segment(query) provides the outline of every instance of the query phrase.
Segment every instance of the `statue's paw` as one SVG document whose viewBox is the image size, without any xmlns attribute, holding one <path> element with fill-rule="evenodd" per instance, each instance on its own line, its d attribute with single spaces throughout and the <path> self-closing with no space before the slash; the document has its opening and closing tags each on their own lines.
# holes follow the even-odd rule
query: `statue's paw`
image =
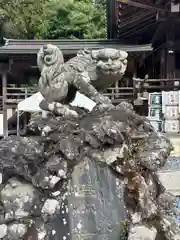
<svg viewBox="0 0 180 240">
<path fill-rule="evenodd" d="M 103 96 L 103 98 L 101 100 L 101 104 L 108 105 L 112 105 L 112 104 L 111 100 L 107 97 Z"/>
<path fill-rule="evenodd" d="M 49 111 L 49 107 L 47 102 L 43 99 L 39 104 L 39 107 L 44 111 Z"/>
<path fill-rule="evenodd" d="M 62 103 L 56 103 L 56 113 L 57 111 L 58 115 L 60 115 L 70 118 L 78 118 L 79 114 L 78 116 L 78 113 L 74 110 L 69 109 L 69 106 L 61 104 Z"/>
<path fill-rule="evenodd" d="M 104 112 L 105 111 L 109 111 L 115 109 L 115 106 L 112 104 L 108 104 L 102 103 L 97 105 L 96 105 L 94 109 L 96 111 Z"/>
<path fill-rule="evenodd" d="M 123 108 L 128 109 L 133 111 L 133 105 L 132 104 L 125 101 L 122 102 L 116 106 L 116 109 L 120 109 Z"/>
<path fill-rule="evenodd" d="M 78 118 L 79 116 L 77 112 L 73 110 L 68 110 L 66 114 L 67 118 L 68 117 Z"/>
<path fill-rule="evenodd" d="M 53 102 L 49 103 L 43 100 L 40 104 L 41 105 L 39 105 L 42 110 L 51 112 L 52 113 L 59 116 L 62 116 L 70 118 L 78 118 L 79 116 L 77 112 L 68 108 L 70 107 L 68 106 L 58 102 Z"/>
</svg>

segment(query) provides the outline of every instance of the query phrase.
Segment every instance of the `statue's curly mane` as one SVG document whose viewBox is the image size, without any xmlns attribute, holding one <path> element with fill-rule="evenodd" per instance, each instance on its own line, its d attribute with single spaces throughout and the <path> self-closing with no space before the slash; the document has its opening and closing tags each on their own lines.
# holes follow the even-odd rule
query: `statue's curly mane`
<svg viewBox="0 0 180 240">
<path fill-rule="evenodd" d="M 57 76 L 61 73 L 61 68 L 64 63 L 64 58 L 62 53 L 60 49 L 57 47 L 53 45 L 48 44 L 48 45 L 41 47 L 37 56 L 37 63 L 39 68 L 41 72 L 41 76 L 43 80 L 43 82 L 49 83 Z"/>
</svg>

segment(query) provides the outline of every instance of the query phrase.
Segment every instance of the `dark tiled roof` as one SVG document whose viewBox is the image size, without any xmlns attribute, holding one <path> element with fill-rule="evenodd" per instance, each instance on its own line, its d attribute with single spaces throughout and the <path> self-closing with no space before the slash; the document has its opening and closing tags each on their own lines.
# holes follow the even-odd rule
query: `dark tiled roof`
<svg viewBox="0 0 180 240">
<path fill-rule="evenodd" d="M 36 54 L 40 48 L 42 46 L 46 44 L 53 44 L 57 46 L 66 54 L 71 54 L 75 53 L 79 50 L 85 48 L 91 49 L 110 48 L 115 48 L 127 51 L 128 52 L 143 52 L 152 51 L 152 48 L 150 44 L 146 45 L 124 45 L 115 40 L 22 40 L 6 39 L 5 44 L 1 47 L 0 48 L 0 54 Z"/>
</svg>

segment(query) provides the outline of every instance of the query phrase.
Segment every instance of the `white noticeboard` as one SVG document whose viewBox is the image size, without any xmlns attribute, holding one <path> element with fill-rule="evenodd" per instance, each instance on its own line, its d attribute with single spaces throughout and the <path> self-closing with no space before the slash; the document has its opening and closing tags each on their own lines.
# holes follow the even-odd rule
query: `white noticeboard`
<svg viewBox="0 0 180 240">
<path fill-rule="evenodd" d="M 32 95 L 31 97 L 27 98 L 19 103 L 18 105 L 18 109 L 19 111 L 30 112 L 40 112 L 42 111 L 39 106 L 40 102 L 44 99 L 40 92 L 36 92 L 38 93 Z M 96 104 L 96 103 L 84 95 L 78 92 L 77 92 L 76 96 L 72 103 L 69 104 L 73 106 L 83 107 L 91 111 Z"/>
<path fill-rule="evenodd" d="M 73 106 L 83 107 L 89 110 L 89 111 L 93 111 L 92 110 L 96 104 L 96 103 L 84 95 L 78 92 L 77 92 L 76 96 L 73 102 L 69 104 Z"/>
<path fill-rule="evenodd" d="M 17 109 L 18 111 L 31 112 L 40 112 L 42 111 L 39 106 L 40 102 L 44 99 L 40 92 L 36 92 L 38 93 L 34 94 L 31 96 L 22 101 L 18 104 Z"/>
<path fill-rule="evenodd" d="M 3 114 L 0 114 L 0 136 L 3 136 Z"/>
</svg>

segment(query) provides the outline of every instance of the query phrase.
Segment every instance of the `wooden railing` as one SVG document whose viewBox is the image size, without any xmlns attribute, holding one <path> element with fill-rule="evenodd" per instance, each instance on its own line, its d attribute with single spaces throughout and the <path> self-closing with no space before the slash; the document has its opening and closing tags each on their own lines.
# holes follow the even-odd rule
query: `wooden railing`
<svg viewBox="0 0 180 240">
<path fill-rule="evenodd" d="M 114 87 L 108 88 L 108 90 L 103 94 L 108 97 L 112 100 L 113 103 L 118 103 L 123 100 L 132 100 L 136 98 L 137 92 L 135 89 L 135 84 L 134 87 Z M 180 89 L 180 78 L 177 78 L 173 79 L 147 79 L 145 82 L 149 84 L 145 87 L 147 92 L 157 91 L 161 91 L 163 90 L 168 91 L 176 89 Z M 21 88 L 8 87 L 7 90 L 6 104 L 17 104 L 21 101 L 29 97 L 35 93 L 37 92 L 37 88 L 33 88 L 19 87 Z M 2 96 L 0 96 L 0 111 L 2 111 Z"/>
<path fill-rule="evenodd" d="M 134 88 L 132 87 L 113 87 L 115 88 L 111 87 L 113 88 L 108 88 L 107 92 L 104 93 L 105 96 L 109 97 L 114 104 L 119 103 L 123 100 L 133 100 L 134 98 Z"/>
<path fill-rule="evenodd" d="M 172 82 L 176 82 L 176 81 L 180 82 L 180 78 L 170 78 L 168 79 L 147 79 L 148 84 L 149 83 L 151 83 L 156 82 L 154 83 L 159 82 L 163 82 L 167 83 Z"/>
<path fill-rule="evenodd" d="M 172 79 L 148 79 L 145 81 L 148 85 L 145 87 L 148 92 L 154 91 L 158 90 L 156 91 L 169 91 L 177 89 L 180 89 L 180 78 L 174 78 Z M 138 80 L 138 79 L 134 79 L 134 82 L 137 82 Z M 142 80 L 144 79 L 139 79 L 141 80 Z"/>
<path fill-rule="evenodd" d="M 180 78 L 175 78 L 173 79 L 148 79 L 147 82 L 149 85 L 147 88 L 148 91 L 154 90 L 163 91 L 168 91 L 180 89 Z"/>
<path fill-rule="evenodd" d="M 25 88 L 9 87 L 8 89 L 7 87 L 6 102 L 8 104 L 17 104 L 21 101 L 29 97 L 35 93 L 37 92 L 37 88 Z M 122 100 L 133 99 L 134 92 L 132 87 L 118 87 L 120 88 L 114 87 L 110 87 L 112 88 L 108 88 L 107 92 L 104 93 L 105 96 L 109 97 L 112 101 L 114 103 L 118 103 Z"/>
<path fill-rule="evenodd" d="M 38 89 L 32 88 L 19 88 L 9 87 L 11 88 L 7 88 L 6 101 L 6 103 L 18 104 L 21 101 L 29 97 L 38 91 L 36 90 Z"/>
</svg>

